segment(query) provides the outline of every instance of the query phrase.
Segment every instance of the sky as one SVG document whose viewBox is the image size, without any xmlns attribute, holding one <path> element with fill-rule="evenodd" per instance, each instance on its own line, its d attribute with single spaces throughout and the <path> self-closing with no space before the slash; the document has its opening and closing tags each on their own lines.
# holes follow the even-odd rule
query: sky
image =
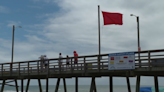
<svg viewBox="0 0 164 92">
<path fill-rule="evenodd" d="M 12 35 L 13 25 L 15 25 L 14 56 L 14 62 L 23 61 L 33 60 L 37 60 L 40 55 L 46 55 L 50 58 L 58 58 L 59 53 L 61 52 L 64 58 L 66 55 L 73 56 L 73 52 L 75 49 L 80 56 L 89 55 L 93 55 L 98 54 L 98 5 L 100 5 L 100 10 L 102 11 L 113 12 L 117 13 L 118 12 L 123 14 L 123 25 L 110 25 L 104 26 L 102 14 L 100 14 L 101 43 L 101 53 L 103 54 L 121 52 L 137 51 L 137 26 L 136 17 L 129 15 L 132 14 L 139 16 L 140 30 L 140 42 L 141 50 L 163 49 L 164 44 L 163 42 L 164 26 L 163 28 L 164 14 L 163 12 L 164 8 L 164 1 L 162 0 L 155 1 L 155 0 L 96 0 L 18 0 L 12 1 L 2 0 L 0 3 L 0 53 L 0 63 L 11 62 Z M 153 77 L 141 77 L 141 85 L 154 85 Z M 97 85 L 108 85 L 108 77 L 96 78 Z M 114 85 L 126 85 L 126 78 L 114 78 Z M 91 80 L 90 78 L 80 78 L 80 85 L 89 85 Z M 74 85 L 74 79 L 67 79 L 67 84 Z M 136 77 L 130 79 L 132 85 L 136 84 Z M 163 78 L 159 78 L 159 85 L 164 85 Z M 51 79 L 50 84 L 55 86 L 56 79 Z M 38 85 L 37 81 L 33 80 L 31 84 Z M 44 79 L 42 82 L 45 83 Z M 17 27 L 21 26 L 22 28 Z"/>
</svg>

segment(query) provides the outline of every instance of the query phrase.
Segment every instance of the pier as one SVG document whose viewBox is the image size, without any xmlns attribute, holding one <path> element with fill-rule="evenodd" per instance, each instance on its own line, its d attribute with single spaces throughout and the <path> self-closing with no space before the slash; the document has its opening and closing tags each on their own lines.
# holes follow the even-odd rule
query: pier
<svg viewBox="0 0 164 92">
<path fill-rule="evenodd" d="M 43 69 L 40 64 L 41 60 L 26 61 L 9 63 L 1 63 L 0 66 L 0 80 L 2 80 L 0 92 L 3 92 L 7 80 L 15 82 L 15 84 L 16 92 L 19 92 L 17 80 L 21 80 L 21 92 L 23 92 L 24 89 L 26 91 L 24 92 L 28 92 L 29 84 L 31 79 L 35 79 L 38 80 L 39 92 L 43 92 L 41 84 L 41 79 L 46 79 L 46 92 L 48 92 L 49 80 L 50 79 L 56 78 L 58 83 L 54 84 L 54 88 L 56 86 L 54 89 L 54 92 L 58 92 L 58 91 L 59 86 L 61 78 L 63 80 L 64 90 L 66 92 L 67 92 L 67 88 L 66 81 L 67 78 L 75 78 L 75 92 L 78 92 L 78 78 L 83 77 L 87 77 L 92 78 L 91 81 L 90 90 L 87 91 L 90 92 L 97 92 L 96 83 L 95 79 L 98 77 L 108 76 L 109 78 L 109 92 L 113 92 L 113 77 L 125 77 L 127 81 L 127 86 L 128 92 L 131 92 L 130 83 L 129 77 L 136 77 L 136 92 L 139 92 L 140 84 L 140 77 L 143 76 L 154 76 L 154 83 L 156 92 L 159 92 L 158 87 L 158 76 L 164 76 L 164 49 L 159 49 L 157 50 L 147 50 L 138 52 L 137 50 L 135 53 L 135 69 L 127 70 L 108 70 L 108 54 L 95 55 L 79 56 L 78 59 L 78 64 L 74 64 L 74 57 L 69 57 L 71 58 L 71 62 L 70 67 L 66 67 L 66 58 L 63 58 L 63 62 L 62 66 L 59 66 L 58 63 L 59 58 L 49 59 L 48 62 L 48 67 L 47 69 Z M 28 79 L 27 84 L 25 89 L 23 86 L 25 78 L 26 79 Z M 138 58 L 138 53 L 140 53 L 140 58 Z"/>
</svg>

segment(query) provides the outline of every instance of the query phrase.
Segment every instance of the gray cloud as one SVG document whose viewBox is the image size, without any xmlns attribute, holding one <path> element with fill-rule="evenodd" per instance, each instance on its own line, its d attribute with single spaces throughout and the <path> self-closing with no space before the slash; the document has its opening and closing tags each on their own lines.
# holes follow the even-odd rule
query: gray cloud
<svg viewBox="0 0 164 92">
<path fill-rule="evenodd" d="M 3 6 L 0 6 L 0 13 L 8 13 L 9 11 L 9 9 Z"/>
</svg>

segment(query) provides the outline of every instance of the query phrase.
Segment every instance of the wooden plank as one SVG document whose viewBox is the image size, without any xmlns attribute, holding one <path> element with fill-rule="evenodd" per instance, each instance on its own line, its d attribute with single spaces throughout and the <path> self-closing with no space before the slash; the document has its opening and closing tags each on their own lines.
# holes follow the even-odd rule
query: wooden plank
<svg viewBox="0 0 164 92">
<path fill-rule="evenodd" d="M 86 58 L 84 56 L 84 73 L 86 73 Z"/>
<path fill-rule="evenodd" d="M 98 70 L 100 73 L 100 56 L 98 56 Z"/>
<path fill-rule="evenodd" d="M 150 63 L 151 65 L 150 60 L 150 51 L 148 51 L 148 61 L 149 67 L 150 69 Z"/>
<path fill-rule="evenodd" d="M 39 61 L 37 61 L 37 73 L 39 76 Z"/>
<path fill-rule="evenodd" d="M 7 83 L 14 82 L 14 80 L 10 81 L 4 83 Z M 4 84 L 2 83 L 0 83 L 0 84 Z"/>
<path fill-rule="evenodd" d="M 7 84 L 5 82 L 5 85 L 9 86 L 16 87 L 15 85 Z M 17 85 L 17 87 L 18 87 L 18 86 Z"/>
<path fill-rule="evenodd" d="M 28 76 L 29 74 L 29 61 L 28 63 Z"/>
<path fill-rule="evenodd" d="M 80 67 L 81 67 L 81 71 L 83 69 L 82 66 L 83 68 L 82 63 Z"/>
<path fill-rule="evenodd" d="M 73 73 L 72 61 L 72 57 L 71 60 L 71 73 Z"/>
<path fill-rule="evenodd" d="M 30 79 L 28 79 L 26 88 L 26 92 L 28 92 L 29 85 L 30 81 Z"/>
<path fill-rule="evenodd" d="M 159 89 L 158 82 L 158 76 L 156 74 L 154 77 L 155 88 L 155 92 L 159 92 L 159 90 L 158 87 Z"/>
<path fill-rule="evenodd" d="M 59 65 L 58 63 L 59 69 L 59 74 L 61 74 L 61 61 L 60 60 L 58 61 Z"/>
<path fill-rule="evenodd" d="M 12 62 L 10 65 L 10 76 L 12 76 Z"/>
<path fill-rule="evenodd" d="M 18 68 L 19 66 L 19 77 L 20 75 L 20 63 L 17 64 L 19 64 Z"/>
<path fill-rule="evenodd" d="M 1 76 L 3 76 L 3 65 L 2 63 L 1 70 Z"/>
<path fill-rule="evenodd" d="M 49 66 L 49 61 L 48 59 L 47 71 L 47 75 L 48 77 L 50 72 L 49 69 L 50 71 Z"/>
</svg>

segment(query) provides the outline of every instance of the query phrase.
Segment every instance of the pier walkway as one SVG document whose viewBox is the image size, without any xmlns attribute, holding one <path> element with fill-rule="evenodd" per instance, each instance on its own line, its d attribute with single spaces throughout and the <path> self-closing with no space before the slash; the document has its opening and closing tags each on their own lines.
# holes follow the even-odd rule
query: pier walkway
<svg viewBox="0 0 164 92">
<path fill-rule="evenodd" d="M 20 86 L 23 86 L 23 81 L 24 79 L 28 79 L 28 81 L 26 91 L 27 92 L 30 79 L 38 79 L 38 81 L 40 88 L 40 92 L 42 92 L 41 86 L 40 79 L 47 79 L 47 82 L 49 77 L 50 78 L 58 78 L 58 80 L 56 86 L 55 92 L 57 92 L 60 80 L 61 77 L 65 82 L 65 78 L 70 78 L 75 77 L 77 85 L 76 86 L 76 92 L 78 92 L 78 77 L 91 77 L 92 79 L 90 92 L 96 91 L 95 82 L 95 77 L 109 76 L 110 84 L 110 92 L 113 92 L 112 86 L 112 77 L 126 77 L 127 79 L 128 87 L 128 91 L 131 92 L 130 88 L 129 77 L 137 77 L 136 92 L 139 92 L 140 82 L 140 76 L 154 76 L 155 82 L 156 92 L 158 92 L 158 81 L 157 77 L 160 76 L 164 76 L 164 49 L 159 49 L 161 50 L 149 50 L 137 52 L 135 52 L 135 69 L 129 70 L 108 70 L 108 54 L 95 55 L 81 56 L 78 57 L 78 64 L 74 64 L 74 57 L 70 57 L 71 59 L 71 63 L 69 67 L 66 67 L 66 58 L 63 58 L 63 62 L 62 66 L 59 66 L 58 63 L 59 58 L 49 59 L 48 62 L 48 68 L 46 69 L 42 68 L 40 64 L 41 60 L 25 61 L 21 62 L 5 63 L 0 63 L 0 80 L 3 80 L 1 91 L 2 92 L 3 92 L 4 87 L 6 79 L 7 80 L 15 80 L 16 86 L 18 86 L 17 84 L 17 80 L 21 80 L 22 81 L 22 85 Z M 140 53 L 140 61 L 138 58 L 138 53 Z M 64 87 L 65 91 L 66 92 L 66 86 L 64 82 L 65 88 Z M 17 92 L 18 92 L 18 87 L 16 87 Z M 23 92 L 23 87 L 21 88 L 22 92 Z M 46 92 L 48 92 L 48 87 L 47 88 Z M 48 82 L 45 84 L 48 86 Z M 101 59 L 98 58 L 101 57 Z"/>
</svg>

